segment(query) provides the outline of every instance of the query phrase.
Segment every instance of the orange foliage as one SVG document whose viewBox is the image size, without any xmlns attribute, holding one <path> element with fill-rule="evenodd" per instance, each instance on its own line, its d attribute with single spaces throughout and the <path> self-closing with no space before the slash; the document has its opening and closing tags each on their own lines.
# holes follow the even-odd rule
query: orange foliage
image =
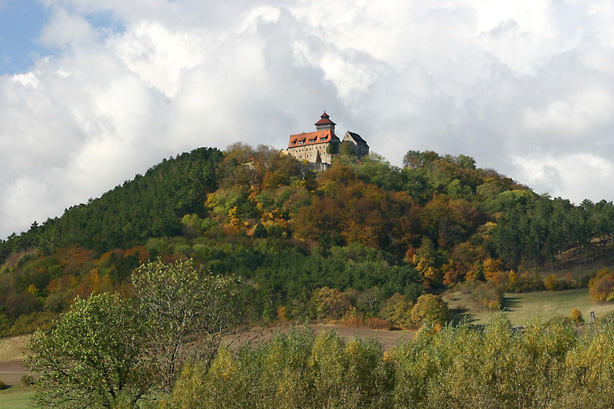
<svg viewBox="0 0 614 409">
<path fill-rule="evenodd" d="M 559 287 L 559 281 L 556 275 L 554 274 L 549 274 L 544 281 L 545 288 L 548 290 L 553 291 L 558 289 Z"/>
<path fill-rule="evenodd" d="M 149 252 L 145 246 L 136 246 L 125 250 L 124 255 L 124 257 L 128 257 L 137 255 L 138 252 L 139 260 L 140 262 L 144 262 L 148 260 L 150 256 Z"/>
<path fill-rule="evenodd" d="M 366 321 L 366 325 L 368 328 L 375 329 L 392 330 L 393 326 L 390 322 L 379 318 L 367 318 Z"/>
<path fill-rule="evenodd" d="M 610 301 L 614 300 L 614 271 L 610 271 L 606 266 L 597 272 L 596 276 L 592 278 L 589 282 L 589 292 L 592 298 L 597 301 Z"/>
<path fill-rule="evenodd" d="M 108 276 L 99 277 L 98 270 L 96 269 L 91 269 L 83 278 L 77 290 L 77 294 L 83 298 L 87 297 L 93 293 L 100 293 L 108 291 L 113 288 L 112 282 Z"/>
<path fill-rule="evenodd" d="M 92 250 L 87 249 L 83 247 L 71 247 L 61 249 L 56 253 L 56 257 L 59 261 L 64 270 L 65 273 L 72 274 L 78 274 L 88 270 L 93 264 L 97 254 Z"/>
<path fill-rule="evenodd" d="M 486 258 L 483 262 L 484 275 L 487 280 L 491 280 L 498 272 L 502 271 L 503 264 L 499 259 Z"/>
<path fill-rule="evenodd" d="M 53 292 L 66 290 L 76 288 L 79 284 L 79 278 L 75 276 L 71 275 L 63 275 L 63 276 L 51 280 L 48 284 L 47 289 L 50 293 Z"/>
</svg>

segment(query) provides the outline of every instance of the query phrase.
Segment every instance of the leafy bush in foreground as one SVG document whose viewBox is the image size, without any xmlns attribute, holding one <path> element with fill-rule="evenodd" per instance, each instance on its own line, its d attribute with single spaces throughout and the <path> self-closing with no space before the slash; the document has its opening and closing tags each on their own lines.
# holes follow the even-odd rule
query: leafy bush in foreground
<svg viewBox="0 0 614 409">
<path fill-rule="evenodd" d="M 393 387 L 393 368 L 390 362 L 383 360 L 382 348 L 374 339 L 366 340 L 357 339 L 345 342 L 336 332 L 321 333 L 315 337 L 308 331 L 294 330 L 286 334 L 279 334 L 271 340 L 253 349 L 243 348 L 237 355 L 225 349 L 221 350 L 208 372 L 201 366 L 187 367 L 167 402 L 161 404 L 162 408 L 326 408 L 343 408 L 347 407 L 374 408 L 390 407 Z"/>
<path fill-rule="evenodd" d="M 225 349 L 221 350 L 208 371 L 201 365 L 188 366 L 161 408 L 269 408 L 477 408 L 614 408 L 614 325 L 606 323 L 579 336 L 570 320 L 534 321 L 522 332 L 515 330 L 504 314 L 497 314 L 484 329 L 464 324 L 457 327 L 447 326 L 438 331 L 433 327 L 424 327 L 415 340 L 401 343 L 390 353 L 384 353 L 375 340 L 353 339 L 346 342 L 335 333 L 322 333 L 315 337 L 308 331 L 293 330 L 287 334 L 279 334 L 275 338 L 252 349 L 244 348 L 237 354 Z"/>
</svg>

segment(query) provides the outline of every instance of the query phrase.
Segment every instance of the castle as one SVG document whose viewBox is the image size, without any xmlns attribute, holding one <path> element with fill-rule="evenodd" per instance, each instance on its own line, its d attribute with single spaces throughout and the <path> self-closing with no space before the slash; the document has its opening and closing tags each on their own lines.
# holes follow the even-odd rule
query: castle
<svg viewBox="0 0 614 409">
<path fill-rule="evenodd" d="M 369 154 L 369 147 L 364 139 L 356 133 L 347 131 L 342 141 L 335 134 L 335 123 L 331 120 L 328 114 L 324 112 L 319 121 L 315 123 L 316 128 L 315 132 L 304 133 L 291 135 L 288 147 L 286 151 L 288 154 L 299 160 L 304 160 L 316 164 L 322 164 L 326 167 L 332 165 L 332 158 L 339 153 L 352 153 L 359 157 Z"/>
</svg>

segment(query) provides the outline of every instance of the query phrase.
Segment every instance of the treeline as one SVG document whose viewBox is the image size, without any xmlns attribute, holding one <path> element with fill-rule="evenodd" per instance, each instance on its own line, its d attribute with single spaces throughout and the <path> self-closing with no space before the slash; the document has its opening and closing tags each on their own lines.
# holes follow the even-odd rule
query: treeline
<svg viewBox="0 0 614 409">
<path fill-rule="evenodd" d="M 0 336 L 15 335 L 33 331 L 67 309 L 76 296 L 87 297 L 91 294 L 111 291 L 128 292 L 129 288 L 128 276 L 141 263 L 159 257 L 168 262 L 192 257 L 214 274 L 237 274 L 247 281 L 240 291 L 244 302 L 244 320 L 248 323 L 270 322 L 280 320 L 303 322 L 307 319 L 329 319 L 379 317 L 386 306 L 398 305 L 402 296 L 402 307 L 409 311 L 419 297 L 426 292 L 415 269 L 405 263 L 396 263 L 394 256 L 386 252 L 359 245 L 329 248 L 324 255 L 317 250 L 308 251 L 278 240 L 260 239 L 257 246 L 248 243 L 225 243 L 202 237 L 190 239 L 178 237 L 150 239 L 146 245 L 98 254 L 81 246 L 59 251 L 53 256 L 25 256 L 12 268 L 0 275 Z M 383 315 L 391 324 L 402 325 L 394 316 Z M 330 289 L 326 297 L 322 289 Z"/>
<path fill-rule="evenodd" d="M 223 155 L 220 150 L 208 148 L 200 148 L 162 162 L 148 170 L 144 176 L 139 175 L 103 195 L 98 199 L 66 209 L 61 217 L 48 220 L 40 225 L 35 222 L 27 232 L 19 235 L 13 234 L 5 241 L 0 241 L 0 263 L 4 262 L 9 255 L 34 248 L 38 248 L 45 254 L 51 254 L 61 248 L 80 245 L 98 252 L 103 252 L 119 248 L 128 248 L 142 243 L 151 237 L 176 236 L 182 233 L 181 217 L 188 213 L 205 214 L 203 197 L 208 193 L 217 190 L 216 168 Z"/>
</svg>

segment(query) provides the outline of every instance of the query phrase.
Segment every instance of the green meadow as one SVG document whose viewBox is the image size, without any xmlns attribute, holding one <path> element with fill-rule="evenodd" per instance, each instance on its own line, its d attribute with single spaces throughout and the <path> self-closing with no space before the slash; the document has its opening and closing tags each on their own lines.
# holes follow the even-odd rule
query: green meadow
<svg viewBox="0 0 614 409">
<path fill-rule="evenodd" d="M 542 291 L 526 293 L 505 293 L 502 308 L 508 312 L 509 318 L 514 325 L 524 325 L 534 316 L 539 316 L 545 320 L 558 316 L 569 316 L 572 309 L 576 308 L 581 311 L 584 318 L 588 323 L 590 316 L 590 311 L 594 312 L 597 319 L 614 310 L 614 303 L 602 303 L 593 301 L 590 297 L 587 289 L 575 289 L 562 291 Z M 460 319 L 465 318 L 474 324 L 485 324 L 492 315 L 492 311 L 473 305 L 456 293 L 454 299 L 446 299 L 451 308 L 460 309 L 456 317 Z"/>
<path fill-rule="evenodd" d="M 30 399 L 32 395 L 33 391 L 31 388 L 14 386 L 4 391 L 0 391 L 0 408 L 5 409 L 21 409 L 28 408 L 30 403 Z"/>
</svg>

